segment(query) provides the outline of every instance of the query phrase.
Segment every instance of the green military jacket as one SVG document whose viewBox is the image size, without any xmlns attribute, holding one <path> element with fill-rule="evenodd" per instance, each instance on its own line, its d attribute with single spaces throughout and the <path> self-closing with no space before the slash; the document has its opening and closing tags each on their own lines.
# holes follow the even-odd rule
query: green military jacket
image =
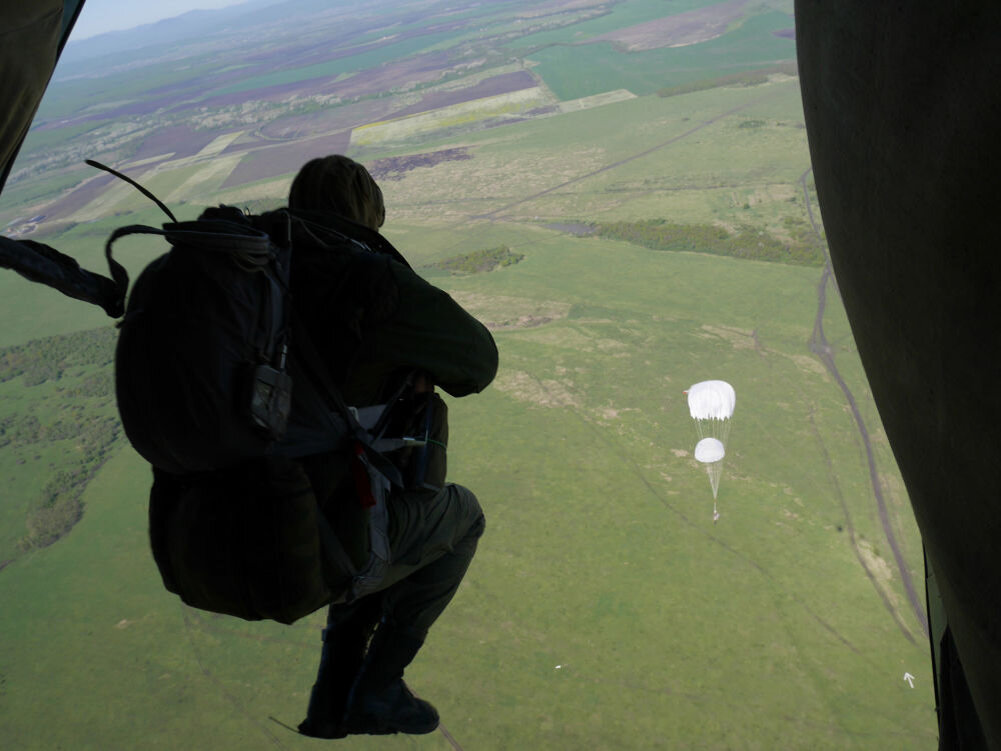
<svg viewBox="0 0 1001 751">
<path fill-rule="evenodd" d="M 400 372 L 423 371 L 448 394 L 458 397 L 482 391 L 494 378 L 498 365 L 498 352 L 489 330 L 444 292 L 421 278 L 399 255 L 366 252 L 348 244 L 320 245 L 312 237 L 295 238 L 292 286 L 300 319 L 307 327 L 311 340 L 326 362 L 347 403 L 357 407 L 381 403 Z M 375 245 L 386 242 L 381 235 L 351 222 L 347 225 L 362 241 Z M 337 218 L 339 228 L 344 229 L 345 220 Z"/>
<path fill-rule="evenodd" d="M 339 243 L 318 243 L 315 238 L 296 238 L 292 285 L 300 320 L 306 323 L 312 343 L 323 358 L 346 403 L 358 407 L 384 403 L 397 390 L 402 378 L 416 370 L 424 373 L 438 387 L 456 398 L 480 392 L 490 384 L 498 369 L 498 351 L 489 330 L 448 295 L 419 276 L 402 257 L 389 252 L 373 253 Z M 366 517 L 355 497 L 345 456 L 324 455 L 303 460 L 321 506 L 356 566 L 368 558 Z M 386 242 L 379 234 L 336 217 L 310 214 L 308 218 L 349 231 L 374 249 Z M 445 436 L 448 430 L 443 413 L 438 435 Z"/>
</svg>

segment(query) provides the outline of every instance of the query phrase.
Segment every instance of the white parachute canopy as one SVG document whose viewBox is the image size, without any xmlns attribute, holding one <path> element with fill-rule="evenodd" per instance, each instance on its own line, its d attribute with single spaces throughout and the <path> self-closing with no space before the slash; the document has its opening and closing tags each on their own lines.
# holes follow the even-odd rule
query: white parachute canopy
<svg viewBox="0 0 1001 751">
<path fill-rule="evenodd" d="M 705 466 L 709 477 L 714 499 L 716 499 L 717 495 L 723 460 L 725 456 L 725 449 L 723 443 L 719 440 L 711 437 L 707 437 L 699 441 L 695 447 L 694 458 Z"/>
<path fill-rule="evenodd" d="M 736 400 L 735 391 L 729 383 L 721 380 L 710 380 L 695 383 L 687 391 L 690 414 L 696 425 L 700 439 L 713 438 L 724 444 L 729 436 L 731 421 L 734 412 Z"/>
<path fill-rule="evenodd" d="M 715 463 L 721 461 L 725 456 L 725 448 L 722 442 L 713 438 L 706 438 L 699 441 L 695 448 L 694 455 L 696 460 L 705 464 Z"/>
</svg>

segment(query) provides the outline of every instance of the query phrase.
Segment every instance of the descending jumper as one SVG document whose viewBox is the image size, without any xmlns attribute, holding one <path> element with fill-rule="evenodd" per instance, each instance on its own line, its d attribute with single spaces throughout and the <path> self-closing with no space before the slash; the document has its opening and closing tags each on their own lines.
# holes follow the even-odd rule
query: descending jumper
<svg viewBox="0 0 1001 751">
<path fill-rule="evenodd" d="M 735 391 L 729 383 L 719 380 L 709 380 L 696 383 L 687 390 L 688 404 L 691 417 L 695 423 L 699 438 L 694 453 L 695 459 L 705 466 L 709 477 L 714 499 L 713 519 L 714 523 L 720 518 L 716 503 L 723 460 L 725 456 L 725 444 L 729 436 L 736 399 Z"/>
</svg>

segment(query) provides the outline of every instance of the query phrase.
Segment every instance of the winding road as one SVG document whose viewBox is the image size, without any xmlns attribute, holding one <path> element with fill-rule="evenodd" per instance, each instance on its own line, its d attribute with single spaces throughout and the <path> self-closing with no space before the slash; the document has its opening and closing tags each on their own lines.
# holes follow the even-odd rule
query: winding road
<svg viewBox="0 0 1001 751">
<path fill-rule="evenodd" d="M 818 308 L 810 341 L 810 349 L 819 358 L 844 394 L 854 419 L 866 453 L 870 480 L 882 528 L 915 616 L 927 638 L 929 634 L 928 622 L 922 601 L 917 594 L 910 572 L 904 560 L 890 521 L 888 509 L 877 470 L 876 462 L 869 434 L 855 398 L 836 366 L 833 351 L 826 339 L 823 326 L 823 319 L 826 308 L 826 291 L 833 274 L 830 258 L 825 249 L 826 262 L 818 287 Z M 913 642 L 913 638 L 903 626 L 887 596 L 876 583 L 875 578 L 862 557 L 855 542 L 853 529 L 850 525 L 852 541 L 858 557 L 869 577 L 908 638 Z M 799 178 L 812 228 L 819 238 L 821 233 L 816 221 L 805 180 L 813 168 L 808 168 Z M 842 500 L 848 524 L 851 525 L 850 517 Z"/>
</svg>

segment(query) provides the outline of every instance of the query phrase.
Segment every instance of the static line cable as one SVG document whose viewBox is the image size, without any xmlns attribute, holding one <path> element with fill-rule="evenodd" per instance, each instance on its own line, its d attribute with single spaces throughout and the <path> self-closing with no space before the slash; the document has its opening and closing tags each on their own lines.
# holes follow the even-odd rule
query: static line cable
<svg viewBox="0 0 1001 751">
<path fill-rule="evenodd" d="M 272 715 L 268 715 L 268 719 L 281 727 L 292 732 L 297 735 L 301 735 L 301 733 L 296 729 L 278 719 Z"/>
<path fill-rule="evenodd" d="M 178 224 L 177 219 L 166 205 L 162 202 L 150 191 L 133 179 L 122 173 L 108 166 L 94 160 L 88 159 L 84 161 L 88 165 L 107 172 L 124 181 L 131 185 L 156 204 L 170 219 L 173 223 Z"/>
</svg>

